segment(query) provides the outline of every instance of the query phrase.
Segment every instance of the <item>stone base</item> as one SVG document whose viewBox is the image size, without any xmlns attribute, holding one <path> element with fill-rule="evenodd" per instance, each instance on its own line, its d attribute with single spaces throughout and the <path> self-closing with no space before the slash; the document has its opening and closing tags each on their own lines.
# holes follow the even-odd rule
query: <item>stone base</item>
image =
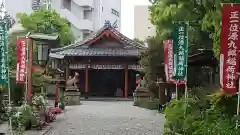
<svg viewBox="0 0 240 135">
<path fill-rule="evenodd" d="M 81 92 L 77 91 L 67 91 L 63 94 L 65 95 L 65 99 L 66 105 L 80 105 L 80 100 Z"/>
<path fill-rule="evenodd" d="M 140 102 L 146 102 L 151 101 L 151 97 L 150 94 L 146 88 L 139 87 L 141 88 L 138 87 L 133 94 L 134 99 L 134 103 L 132 104 L 136 105 Z"/>
</svg>

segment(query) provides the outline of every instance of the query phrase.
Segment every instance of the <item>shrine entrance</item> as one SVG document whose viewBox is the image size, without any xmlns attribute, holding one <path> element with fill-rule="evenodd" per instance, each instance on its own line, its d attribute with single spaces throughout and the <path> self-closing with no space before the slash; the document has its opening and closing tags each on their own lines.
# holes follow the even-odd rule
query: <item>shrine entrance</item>
<svg viewBox="0 0 240 135">
<path fill-rule="evenodd" d="M 108 69 L 102 70 L 94 69 L 89 71 L 89 96 L 93 96 L 104 97 L 102 96 L 113 97 L 118 96 L 123 97 L 124 87 L 124 70 L 120 70 Z M 119 94 L 117 96 L 116 93 L 117 89 L 119 92 Z"/>
<path fill-rule="evenodd" d="M 89 69 L 88 80 L 89 87 L 88 96 L 97 97 L 124 97 L 125 79 L 125 70 L 123 69 Z M 138 71 L 133 70 L 129 70 L 128 73 L 128 94 L 127 92 L 128 97 L 131 97 L 136 87 L 136 74 L 138 74 Z M 78 72 L 80 76 L 79 84 L 79 88 L 82 93 L 84 94 L 85 84 L 85 74 L 84 70 L 72 70 L 70 74 L 72 77 L 76 71 L 77 72 Z M 118 93 L 117 91 L 118 89 Z"/>
<path fill-rule="evenodd" d="M 73 44 L 66 47 L 52 49 L 49 55 L 52 59 L 52 63 L 58 63 L 58 68 L 66 72 L 64 72 L 66 80 L 68 80 L 69 76 L 73 76 L 75 71 L 76 72 L 80 73 L 78 87 L 81 92 L 83 97 L 88 98 L 88 96 L 100 96 L 120 97 L 124 97 L 126 98 L 132 95 L 136 87 L 136 74 L 144 69 L 139 63 L 140 55 L 148 49 L 143 45 L 130 39 L 123 35 L 111 26 L 111 25 L 107 24 L 98 31 L 92 34 L 86 39 L 82 40 L 78 40 Z"/>
</svg>

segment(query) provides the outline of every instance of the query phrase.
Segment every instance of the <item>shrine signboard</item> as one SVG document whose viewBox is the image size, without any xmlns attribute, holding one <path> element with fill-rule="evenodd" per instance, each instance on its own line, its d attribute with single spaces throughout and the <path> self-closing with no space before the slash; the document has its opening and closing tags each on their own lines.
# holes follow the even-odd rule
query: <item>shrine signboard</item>
<svg viewBox="0 0 240 135">
<path fill-rule="evenodd" d="M 27 64 L 26 59 L 27 59 L 26 55 L 27 56 L 26 52 L 27 44 L 26 45 L 27 40 L 26 37 L 21 37 L 17 38 L 17 63 L 16 78 L 16 83 L 25 83 L 26 79 L 26 70 L 27 66 L 26 66 Z"/>
<path fill-rule="evenodd" d="M 237 57 L 237 52 L 240 48 L 239 44 L 240 42 L 239 34 L 240 10 L 240 4 L 224 4 L 222 10 L 222 26 L 221 31 L 220 46 L 221 44 L 220 51 L 220 83 L 224 91 L 229 94 L 235 94 L 237 91 L 237 87 L 236 89 L 237 83 L 237 73 L 239 70 L 239 57 Z"/>
<path fill-rule="evenodd" d="M 173 67 L 174 70 L 173 75 L 173 79 L 177 81 L 184 81 L 186 78 L 186 71 L 187 63 L 188 53 L 187 28 L 187 24 L 183 23 L 177 23 L 174 25 L 173 40 L 173 59 L 174 57 L 173 62 L 174 60 Z"/>
<path fill-rule="evenodd" d="M 90 63 L 89 68 L 94 69 L 124 69 L 125 67 L 125 65 L 121 64 L 91 64 Z M 69 67 L 71 69 L 83 69 L 88 65 L 86 64 L 70 64 Z M 137 70 L 141 70 L 144 68 L 140 65 L 128 65 L 128 69 Z"/>
<path fill-rule="evenodd" d="M 0 75 L 1 73 L 0 80 L 0 84 L 7 84 L 8 82 L 8 71 L 7 73 L 8 69 L 7 56 L 8 55 L 7 52 L 7 43 L 6 39 L 7 39 L 6 23 L 4 22 L 0 22 L 0 66 L 1 64 L 0 71 Z"/>
</svg>

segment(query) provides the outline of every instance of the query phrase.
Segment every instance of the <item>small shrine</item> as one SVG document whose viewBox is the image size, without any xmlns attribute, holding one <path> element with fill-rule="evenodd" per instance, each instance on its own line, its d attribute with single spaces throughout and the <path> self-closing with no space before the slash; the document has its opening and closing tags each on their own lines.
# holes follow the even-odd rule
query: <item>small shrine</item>
<svg viewBox="0 0 240 135">
<path fill-rule="evenodd" d="M 50 56 L 50 61 L 49 68 L 54 69 L 58 69 L 64 71 L 64 77 L 66 81 L 65 84 L 65 92 L 70 93 L 68 92 L 72 91 L 78 92 L 77 95 L 83 95 L 85 98 L 93 96 L 104 97 L 127 97 L 131 96 L 136 88 L 136 76 L 143 68 L 139 63 L 141 53 L 147 49 L 144 45 L 134 41 L 128 38 L 115 29 L 110 23 L 106 23 L 101 29 L 91 34 L 83 40 L 78 40 L 74 43 L 70 45 L 59 48 L 51 49 L 49 56 Z M 78 75 L 78 79 L 74 78 L 77 73 Z M 74 83 L 74 87 L 72 86 Z"/>
</svg>

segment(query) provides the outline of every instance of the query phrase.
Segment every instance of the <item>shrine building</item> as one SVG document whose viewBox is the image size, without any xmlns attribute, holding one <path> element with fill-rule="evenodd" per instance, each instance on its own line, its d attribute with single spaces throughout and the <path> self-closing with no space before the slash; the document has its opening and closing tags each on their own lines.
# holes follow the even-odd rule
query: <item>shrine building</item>
<svg viewBox="0 0 240 135">
<path fill-rule="evenodd" d="M 91 34 L 87 37 L 81 41 L 77 41 L 73 44 L 59 48 L 55 48 L 50 51 L 49 55 L 52 62 L 50 65 L 52 69 L 56 69 L 60 70 L 64 72 L 64 79 L 67 80 L 70 76 L 74 76 L 75 72 L 79 73 L 79 88 L 81 92 L 85 93 L 89 96 L 107 97 L 105 96 L 113 97 L 118 96 L 127 97 L 132 95 L 136 87 L 136 76 L 143 68 L 139 64 L 140 57 L 141 53 L 147 49 L 144 45 L 134 41 L 128 38 L 111 26 L 111 24 L 105 24 L 103 28 Z M 122 94 L 116 95 L 116 90 L 122 91 Z"/>
</svg>

